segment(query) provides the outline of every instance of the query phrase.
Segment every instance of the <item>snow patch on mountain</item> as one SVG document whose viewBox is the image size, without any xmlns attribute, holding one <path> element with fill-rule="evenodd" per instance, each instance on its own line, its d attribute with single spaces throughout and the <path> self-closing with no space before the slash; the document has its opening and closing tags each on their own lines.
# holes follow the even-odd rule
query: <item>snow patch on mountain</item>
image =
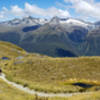
<svg viewBox="0 0 100 100">
<path fill-rule="evenodd" d="M 27 17 L 20 19 L 15 18 L 15 19 L 8 21 L 7 21 L 0 23 L 2 24 L 10 26 L 24 26 L 28 25 L 26 26 L 35 25 L 42 25 L 48 22 L 48 20 L 43 18 L 35 18 L 28 16 L 30 17 Z"/>
<path fill-rule="evenodd" d="M 83 22 L 78 20 L 72 19 L 67 19 L 65 20 L 60 20 L 60 23 L 63 24 L 69 24 L 82 26 L 88 26 L 89 24 Z"/>
</svg>

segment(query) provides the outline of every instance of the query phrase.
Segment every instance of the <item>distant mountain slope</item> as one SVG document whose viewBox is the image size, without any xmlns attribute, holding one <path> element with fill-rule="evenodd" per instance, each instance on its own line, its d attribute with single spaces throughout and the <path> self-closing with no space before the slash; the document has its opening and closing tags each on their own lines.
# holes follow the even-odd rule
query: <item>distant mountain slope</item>
<svg viewBox="0 0 100 100">
<path fill-rule="evenodd" d="M 86 41 L 84 42 L 83 47 L 86 48 L 85 51 L 85 55 L 92 56 L 96 55 L 94 56 L 100 56 L 100 28 L 96 28 L 96 29 L 89 31 L 87 37 L 86 36 Z"/>
<path fill-rule="evenodd" d="M 54 17 L 50 20 L 38 18 L 28 17 L 26 17 L 22 19 L 15 19 L 13 20 L 0 23 L 0 40 L 5 41 L 7 41 L 16 44 L 20 46 L 29 52 L 34 52 L 44 54 L 51 56 L 58 57 L 56 56 L 62 57 L 67 56 L 71 57 L 72 56 L 81 56 L 85 55 L 87 56 L 96 55 L 100 55 L 99 51 L 100 47 L 99 40 L 99 33 L 100 35 L 99 29 L 100 31 L 99 25 L 100 27 L 99 22 L 94 23 L 86 22 L 82 20 L 71 18 L 64 18 Z M 60 49 L 60 53 L 59 51 Z"/>
<path fill-rule="evenodd" d="M 14 27 L 15 26 L 24 26 L 29 25 L 27 26 L 32 25 L 36 25 L 40 24 L 40 25 L 44 24 L 48 22 L 48 20 L 43 18 L 34 18 L 30 16 L 29 17 L 25 17 L 21 19 L 16 18 L 12 20 L 3 22 L 1 24 L 12 26 Z"/>
</svg>

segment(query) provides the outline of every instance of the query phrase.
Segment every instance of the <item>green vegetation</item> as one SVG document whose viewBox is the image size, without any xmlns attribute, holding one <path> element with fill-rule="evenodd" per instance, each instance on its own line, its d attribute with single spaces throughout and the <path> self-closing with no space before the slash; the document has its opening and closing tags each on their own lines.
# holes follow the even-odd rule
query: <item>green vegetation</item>
<svg viewBox="0 0 100 100">
<path fill-rule="evenodd" d="M 62 98 L 58 97 L 60 98 L 56 97 L 58 98 L 54 97 L 56 98 L 41 97 L 40 97 L 36 95 L 32 95 L 19 90 L 10 85 L 9 85 L 2 80 L 0 78 L 0 100 L 64 100 L 66 99 Z"/>
<path fill-rule="evenodd" d="M 48 57 L 43 55 L 35 54 L 28 53 L 22 49 L 16 46 L 9 43 L 4 42 L 0 42 L 0 49 L 1 49 L 0 53 L 0 57 L 7 57 L 11 59 L 7 60 L 0 59 L 0 66 L 3 72 L 5 73 L 8 80 L 16 82 L 17 84 L 21 84 L 25 87 L 29 87 L 30 89 L 34 89 L 37 91 L 52 92 L 56 93 L 60 92 L 69 93 L 76 92 L 74 93 L 81 92 L 88 92 L 92 91 L 92 93 L 82 94 L 76 95 L 78 96 L 73 96 L 69 98 L 44 98 L 45 97 L 42 98 L 37 96 L 33 96 L 22 92 L 12 87 L 0 80 L 0 86 L 1 84 L 0 90 L 3 91 L 0 95 L 0 100 L 11 100 L 12 96 L 13 97 L 15 98 L 13 100 L 58 100 L 88 100 L 90 99 L 95 100 L 99 100 L 100 98 L 100 91 L 99 93 L 100 87 L 100 57 L 87 57 L 67 58 L 56 58 Z M 4 85 L 5 87 L 6 88 L 2 88 Z M 94 92 L 97 91 L 99 92 Z"/>
<path fill-rule="evenodd" d="M 23 56 L 27 54 L 28 53 L 24 52 L 26 51 L 21 48 L 17 46 L 7 42 L 4 42 L 0 41 L 0 57 L 5 57 L 14 58 L 18 56 Z"/>
<path fill-rule="evenodd" d="M 13 97 L 13 100 L 99 100 L 100 98 L 100 92 L 88 93 L 90 94 L 86 93 L 88 94 L 80 94 L 76 96 L 68 97 L 68 98 L 54 97 L 50 98 L 49 96 L 49 98 L 43 97 L 39 97 L 36 95 L 31 95 L 18 90 L 18 89 L 15 88 L 7 84 L 2 80 L 0 78 L 0 100 L 12 100 Z"/>
<path fill-rule="evenodd" d="M 88 57 L 70 58 L 53 58 L 40 55 L 30 54 L 21 59 L 22 60 L 16 59 L 16 58 L 9 61 L 3 61 L 2 66 L 3 71 L 6 73 L 8 79 L 17 83 L 22 84 L 25 86 L 27 86 L 32 89 L 34 89 L 38 91 L 51 92 L 77 92 L 82 91 L 80 92 L 87 91 L 96 91 L 100 89 L 100 73 L 99 75 L 100 66 L 99 68 L 100 62 L 100 58 L 98 57 Z M 80 83 L 86 86 L 83 86 L 78 85 L 76 84 L 80 84 Z M 86 87 L 88 86 L 89 84 L 89 87 Z M 7 67 L 6 65 L 7 63 Z"/>
<path fill-rule="evenodd" d="M 100 92 L 94 92 L 92 93 L 88 94 L 90 93 L 84 94 L 82 94 L 74 96 L 71 97 L 66 99 L 67 100 L 100 100 Z"/>
<path fill-rule="evenodd" d="M 28 94 L 18 90 L 11 86 L 7 84 L 3 81 L 0 79 L 0 100 L 34 100 L 34 96 Z"/>
</svg>

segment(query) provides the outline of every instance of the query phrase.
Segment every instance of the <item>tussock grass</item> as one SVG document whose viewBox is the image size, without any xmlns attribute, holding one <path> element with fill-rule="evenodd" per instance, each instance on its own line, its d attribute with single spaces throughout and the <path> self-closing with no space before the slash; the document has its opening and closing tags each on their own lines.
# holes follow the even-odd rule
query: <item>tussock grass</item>
<svg viewBox="0 0 100 100">
<path fill-rule="evenodd" d="M 7 66 L 2 66 L 3 70 L 6 74 L 8 79 L 17 83 L 23 84 L 24 86 L 28 86 L 29 88 L 34 89 L 38 91 L 51 92 L 57 93 L 58 92 L 78 92 L 82 90 L 82 89 L 84 90 L 85 89 L 83 87 L 77 86 L 72 85 L 72 83 L 81 83 L 88 84 L 99 87 L 100 85 L 100 72 L 99 74 L 100 66 L 99 68 L 100 62 L 100 57 L 88 57 L 70 58 L 54 58 L 43 56 L 37 56 L 29 54 L 26 58 L 25 56 L 23 60 L 22 58 L 23 63 L 19 64 L 13 64 L 18 60 L 14 59 L 10 61 L 9 61 Z M 95 88 L 90 88 L 93 90 L 98 90 Z M 88 91 L 88 87 L 86 90 L 84 91 Z"/>
<path fill-rule="evenodd" d="M 16 89 L 16 88 L 13 87 L 9 85 L 2 80 L 0 78 L 0 100 L 35 100 L 35 96 L 28 94 Z"/>
<path fill-rule="evenodd" d="M 18 56 L 22 56 L 26 55 L 26 51 L 19 47 L 10 43 L 6 42 L 0 41 L 0 57 L 6 57 L 13 58 Z"/>
<path fill-rule="evenodd" d="M 91 91 L 99 91 L 100 89 L 100 57 L 87 57 L 67 58 L 56 58 L 48 57 L 43 55 L 35 54 L 30 54 L 18 47 L 9 43 L 4 42 L 0 42 L 0 57 L 4 57 L 5 56 L 10 58 L 10 60 L 4 60 L 0 59 L 0 66 L 7 77 L 10 81 L 13 81 L 17 83 L 17 84 L 21 84 L 25 87 L 29 87 L 30 89 L 34 89 L 37 91 L 52 92 L 56 93 L 58 92 L 62 92 L 66 93 L 66 92 L 70 93 L 74 92 Z M 58 100 L 99 100 L 100 98 L 100 92 L 93 92 L 92 94 L 86 93 L 88 94 L 82 94 L 68 98 L 62 98 L 58 97 L 52 98 L 47 98 L 43 97 L 43 98 L 32 95 L 30 95 L 18 90 L 13 87 L 10 86 L 1 80 L 0 81 L 0 100 L 12 100 L 13 97 L 13 100 Z M 75 83 L 82 83 L 92 85 L 94 85 L 90 88 L 85 88 L 80 86 L 76 86 L 72 84 Z M 23 56 L 23 59 L 15 59 L 20 56 Z"/>
<path fill-rule="evenodd" d="M 40 97 L 36 95 L 32 95 L 25 93 L 24 92 L 17 89 L 9 85 L 2 80 L 0 78 L 0 100 L 99 100 L 100 98 L 100 92 L 96 92 L 84 94 L 80 94 L 75 96 L 69 97 L 68 98 L 66 97 L 67 98 L 59 97 Z"/>
<path fill-rule="evenodd" d="M 67 98 L 66 100 L 100 100 L 100 92 L 92 92 L 94 93 L 81 94 Z"/>
<path fill-rule="evenodd" d="M 32 89 L 34 89 L 38 91 L 51 92 L 57 93 L 58 92 L 78 92 L 82 90 L 82 89 L 84 90 L 84 87 L 78 86 L 73 85 L 72 83 L 78 83 L 91 84 L 98 87 L 100 86 L 100 57 L 86 57 L 68 58 L 56 58 L 48 57 L 43 55 L 35 54 L 28 53 L 22 49 L 16 46 L 9 43 L 4 42 L 0 42 L 0 50 L 1 48 L 0 55 L 1 57 L 5 56 L 11 58 L 10 60 L 0 60 L 0 65 L 2 68 L 3 72 L 5 72 L 7 76 L 8 79 L 17 83 L 22 84 L 26 87 L 26 86 Z M 20 56 L 24 57 L 22 58 L 24 59 L 15 59 Z M 92 90 L 97 90 L 97 89 L 92 87 Z M 87 88 L 85 90 L 86 91 L 89 89 Z M 91 90 L 90 88 L 89 90 Z"/>
</svg>

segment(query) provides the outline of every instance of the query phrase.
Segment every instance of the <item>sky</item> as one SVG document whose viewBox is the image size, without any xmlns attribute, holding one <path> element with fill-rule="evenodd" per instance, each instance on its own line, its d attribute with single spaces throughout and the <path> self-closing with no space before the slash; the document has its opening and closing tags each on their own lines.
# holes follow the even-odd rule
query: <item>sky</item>
<svg viewBox="0 0 100 100">
<path fill-rule="evenodd" d="M 100 0 L 0 0 L 0 21 L 10 20 L 16 18 L 21 18 L 30 16 L 44 18 L 51 18 L 55 16 L 57 16 L 63 18 L 69 18 L 67 17 L 78 18 L 84 20 L 90 21 L 94 22 L 92 21 L 99 21 L 100 19 Z"/>
</svg>

